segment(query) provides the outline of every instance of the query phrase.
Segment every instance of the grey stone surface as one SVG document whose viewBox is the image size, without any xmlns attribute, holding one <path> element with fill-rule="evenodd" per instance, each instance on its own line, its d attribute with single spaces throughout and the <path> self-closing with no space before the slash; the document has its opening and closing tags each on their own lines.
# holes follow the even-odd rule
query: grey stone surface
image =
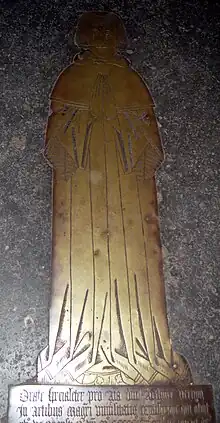
<svg viewBox="0 0 220 423">
<path fill-rule="evenodd" d="M 133 0 L 135 1 L 108 2 L 110 9 L 120 13 L 127 28 L 129 40 L 128 54 L 134 66 L 145 78 L 154 97 L 159 124 L 166 154 L 166 160 L 158 174 L 158 181 L 166 288 L 171 335 L 176 349 L 185 355 L 190 363 L 196 383 L 212 383 L 215 390 L 216 408 L 220 414 L 220 341 L 219 337 L 220 307 L 219 262 L 219 129 L 219 101 L 220 89 L 218 44 L 220 7 L 217 3 L 205 1 Z M 53 83 L 63 67 L 69 64 L 76 50 L 73 44 L 73 35 L 78 16 L 83 10 L 100 9 L 105 2 L 98 1 L 90 2 L 58 0 L 52 1 L 23 0 L 16 2 L 3 0 L 1 22 L 1 83 L 4 93 L 1 101 L 0 164 L 0 277 L 1 283 L 0 312 L 0 417 L 6 413 L 8 385 L 29 380 L 34 377 L 37 354 L 47 343 L 48 306 L 49 301 L 51 204 L 51 172 L 44 161 L 41 153 L 47 114 L 48 97 Z"/>
</svg>

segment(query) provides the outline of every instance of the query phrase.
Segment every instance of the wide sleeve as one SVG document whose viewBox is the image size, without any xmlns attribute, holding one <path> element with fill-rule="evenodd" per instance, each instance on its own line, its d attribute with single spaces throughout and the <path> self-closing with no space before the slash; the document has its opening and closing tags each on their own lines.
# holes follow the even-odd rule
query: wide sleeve
<svg viewBox="0 0 220 423">
<path fill-rule="evenodd" d="M 117 110 L 117 121 L 115 121 L 115 129 L 118 148 L 124 172 L 136 172 L 137 176 L 146 179 L 152 177 L 161 164 L 164 157 L 157 122 L 154 111 L 154 103 L 147 87 L 142 78 L 132 68 L 127 68 L 114 79 L 117 81 L 118 86 L 114 93 L 116 98 Z"/>
<path fill-rule="evenodd" d="M 152 177 L 161 164 L 164 157 L 157 124 L 153 107 L 146 104 L 146 106 L 134 109 L 130 108 L 126 110 L 120 110 L 118 113 L 118 123 L 115 128 L 118 147 L 123 167 L 125 172 L 135 172 L 139 178 L 147 179 Z"/>
<path fill-rule="evenodd" d="M 64 101 L 51 99 L 51 112 L 48 119 L 45 141 L 44 155 L 52 168 L 59 173 L 61 177 L 67 180 L 76 172 L 78 168 L 85 168 L 87 164 L 88 149 L 91 135 L 92 125 L 89 115 L 88 108 L 80 106 L 76 104 Z"/>
<path fill-rule="evenodd" d="M 67 135 L 67 126 L 69 121 L 74 119 L 74 115 L 75 111 L 72 107 L 68 107 L 60 102 L 52 102 L 51 107 L 51 113 L 48 118 L 45 142 L 44 155 L 47 160 L 52 168 L 60 174 L 64 179 L 68 179 L 70 174 L 76 171 L 77 167 L 77 162 L 74 156 L 70 151 L 69 132 Z"/>
</svg>

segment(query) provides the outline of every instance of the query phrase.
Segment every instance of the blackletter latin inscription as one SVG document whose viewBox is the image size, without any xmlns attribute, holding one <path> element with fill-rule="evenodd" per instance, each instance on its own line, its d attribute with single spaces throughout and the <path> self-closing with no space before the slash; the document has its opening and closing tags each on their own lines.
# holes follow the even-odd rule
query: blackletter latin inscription
<svg viewBox="0 0 220 423">
<path fill-rule="evenodd" d="M 84 387 L 52 385 L 22 385 L 11 388 L 9 408 L 9 423 L 111 423 L 215 423 L 214 410 L 212 402 L 212 392 L 211 387 L 207 386 L 174 387 L 162 386 L 147 387 L 146 385 L 126 387 L 122 386 L 88 387 Z"/>
</svg>

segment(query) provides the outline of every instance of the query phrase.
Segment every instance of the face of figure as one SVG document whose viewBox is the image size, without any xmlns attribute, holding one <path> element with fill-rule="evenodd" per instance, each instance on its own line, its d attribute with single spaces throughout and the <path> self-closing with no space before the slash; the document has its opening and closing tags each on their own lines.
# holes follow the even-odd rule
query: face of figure
<svg viewBox="0 0 220 423">
<path fill-rule="evenodd" d="M 113 47 L 116 45 L 116 40 L 115 33 L 114 29 L 108 26 L 103 22 L 97 22 L 92 25 L 92 42 L 93 46 L 100 47 L 104 48 Z"/>
<path fill-rule="evenodd" d="M 76 43 L 84 48 L 88 48 L 94 50 L 98 50 L 104 52 L 100 54 L 106 54 L 107 51 L 112 52 L 116 51 L 122 45 L 126 44 L 126 35 L 124 27 L 119 17 L 113 13 L 109 12 L 85 12 L 80 18 L 78 27 L 76 35 Z"/>
</svg>

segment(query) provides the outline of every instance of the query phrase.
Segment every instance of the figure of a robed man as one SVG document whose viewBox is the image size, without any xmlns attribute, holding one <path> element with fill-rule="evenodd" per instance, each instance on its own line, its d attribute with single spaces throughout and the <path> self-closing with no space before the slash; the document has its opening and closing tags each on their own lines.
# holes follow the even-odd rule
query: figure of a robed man
<svg viewBox="0 0 220 423">
<path fill-rule="evenodd" d="M 80 19 L 76 35 L 76 42 L 83 52 L 76 56 L 73 63 L 61 73 L 51 93 L 51 113 L 49 117 L 46 136 L 45 155 L 53 169 L 52 277 L 52 290 L 50 311 L 49 344 L 40 354 L 38 362 L 38 381 L 46 383 L 101 384 L 144 384 L 190 382 L 190 372 L 185 360 L 173 351 L 169 335 L 166 313 L 162 261 L 155 180 L 155 173 L 164 158 L 157 127 L 152 99 L 144 82 L 119 53 L 126 45 L 126 35 L 121 20 L 113 13 L 91 13 L 84 13 Z"/>
</svg>

